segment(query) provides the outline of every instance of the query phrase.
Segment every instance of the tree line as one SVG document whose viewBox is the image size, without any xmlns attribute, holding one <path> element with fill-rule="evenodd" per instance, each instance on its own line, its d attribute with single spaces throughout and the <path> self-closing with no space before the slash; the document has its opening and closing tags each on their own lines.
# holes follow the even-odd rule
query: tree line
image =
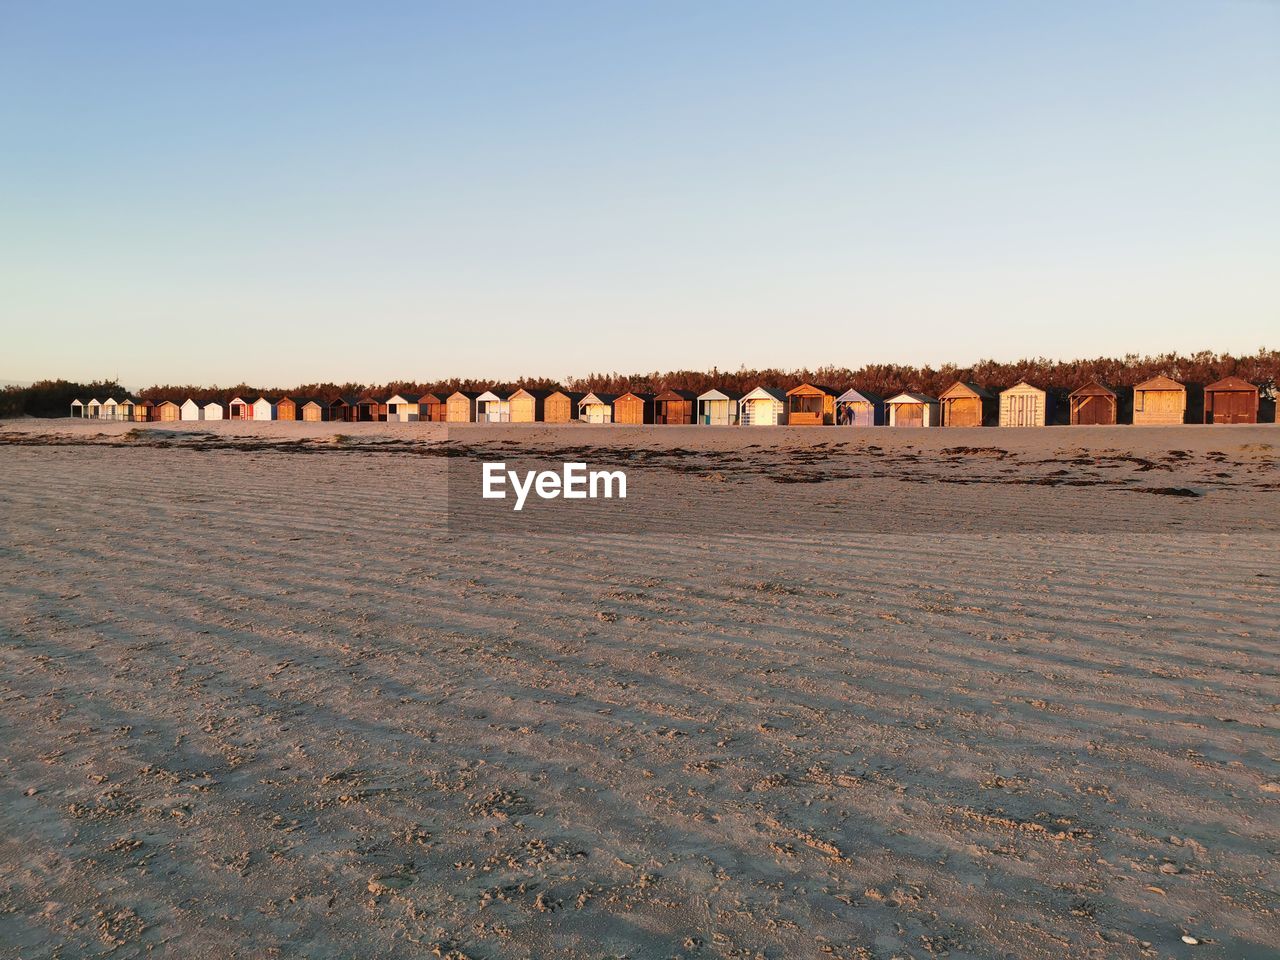
<svg viewBox="0 0 1280 960">
<path fill-rule="evenodd" d="M 1191 354 L 1168 353 L 1151 356 L 1132 355 L 1063 361 L 1038 358 L 1007 362 L 986 359 L 968 367 L 945 365 L 936 368 L 894 364 L 873 364 L 856 369 L 832 366 L 792 370 L 754 369 L 636 373 L 599 372 L 560 381 L 547 378 L 526 378 L 503 382 L 457 379 L 430 381 L 394 381 L 383 384 L 315 382 L 284 388 L 241 383 L 230 387 L 164 384 L 146 387 L 135 395 L 143 399 L 208 402 L 225 401 L 234 396 L 309 397 L 331 402 L 339 397 L 384 399 L 396 393 L 446 396 L 458 390 L 509 392 L 519 388 L 622 393 L 681 389 L 701 393 L 713 387 L 746 392 L 761 384 L 787 389 L 805 382 L 827 386 L 841 392 L 852 387 L 888 396 L 907 389 L 936 396 L 957 380 L 974 382 L 996 392 L 1023 380 L 1049 390 L 1069 391 L 1095 380 L 1115 388 L 1127 388 L 1159 374 L 1187 383 L 1203 385 L 1233 375 L 1263 387 L 1263 396 L 1274 397 L 1280 377 L 1280 351 L 1261 349 L 1255 354 L 1242 356 L 1204 351 Z M 44 380 L 26 387 L 9 387 L 0 392 L 0 416 L 66 416 L 72 400 L 129 396 L 129 391 L 113 380 L 78 383 L 62 380 Z"/>
</svg>

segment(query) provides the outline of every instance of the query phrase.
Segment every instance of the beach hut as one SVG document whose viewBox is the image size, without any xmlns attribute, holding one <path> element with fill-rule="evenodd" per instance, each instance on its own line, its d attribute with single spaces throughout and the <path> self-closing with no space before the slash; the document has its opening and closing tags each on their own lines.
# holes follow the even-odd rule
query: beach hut
<svg viewBox="0 0 1280 960">
<path fill-rule="evenodd" d="M 681 389 L 668 389 L 656 395 L 653 401 L 653 422 L 657 424 L 676 425 L 694 424 L 698 397 L 695 392 Z"/>
<path fill-rule="evenodd" d="M 652 424 L 654 420 L 654 394 L 635 392 L 628 392 L 617 397 L 613 404 L 613 423 L 634 425 L 643 424 Z"/>
<path fill-rule="evenodd" d="M 235 420 L 249 420 L 253 419 L 253 404 L 238 396 L 232 398 L 228 405 L 228 419 Z"/>
<path fill-rule="evenodd" d="M 1013 386 L 1001 392 L 999 396 L 999 427 L 1046 426 L 1051 416 L 1052 396 L 1046 391 L 1029 384 L 1025 381 L 1021 381 Z"/>
<path fill-rule="evenodd" d="M 361 422 L 385 422 L 387 418 L 387 407 L 384 400 L 366 397 L 357 401 L 355 405 L 356 421 Z"/>
<path fill-rule="evenodd" d="M 739 403 L 740 423 L 744 426 L 770 426 L 785 425 L 787 421 L 787 396 L 785 392 L 776 388 L 760 386 L 746 394 Z"/>
<path fill-rule="evenodd" d="M 74 399 L 70 405 L 70 416 L 73 418 L 84 418 L 86 415 L 85 405 L 83 401 L 79 399 Z"/>
<path fill-rule="evenodd" d="M 256 421 L 260 420 L 264 421 L 268 421 L 277 419 L 277 405 L 276 401 L 266 397 L 258 397 L 251 406 L 251 419 Z"/>
<path fill-rule="evenodd" d="M 543 421 L 547 423 L 567 423 L 578 419 L 580 403 L 585 395 L 580 392 L 556 390 L 548 393 L 543 403 Z"/>
<path fill-rule="evenodd" d="M 445 422 L 447 418 L 447 399 L 437 394 L 424 394 L 419 399 L 419 417 L 421 421 L 432 422 Z"/>
<path fill-rule="evenodd" d="M 510 421 L 510 402 L 490 389 L 477 395 L 475 402 L 475 414 L 477 422 L 488 423 L 504 423 Z"/>
<path fill-rule="evenodd" d="M 203 405 L 202 412 L 202 419 L 207 420 L 220 420 L 224 419 L 224 408 L 222 402 L 212 401 Z"/>
<path fill-rule="evenodd" d="M 299 419 L 299 399 L 286 396 L 276 401 L 275 408 L 275 419 L 283 421 L 295 421 Z"/>
<path fill-rule="evenodd" d="M 306 422 L 321 422 L 326 419 L 328 412 L 328 406 L 323 401 L 316 399 L 308 399 L 299 407 L 299 419 Z"/>
<path fill-rule="evenodd" d="M 181 405 L 180 410 L 180 419 L 184 421 L 197 421 L 203 418 L 201 416 L 202 410 L 200 404 L 191 398 L 187 398 Z"/>
<path fill-rule="evenodd" d="M 942 427 L 977 427 L 991 425 L 999 421 L 1000 400 L 989 391 L 975 383 L 958 381 L 939 396 L 939 403 Z"/>
<path fill-rule="evenodd" d="M 833 425 L 835 421 L 835 407 L 836 391 L 826 386 L 803 383 L 787 391 L 787 425 L 807 426 L 820 425 Z"/>
<path fill-rule="evenodd" d="M 1118 406 L 1116 393 L 1095 379 L 1071 392 L 1068 397 L 1069 409 L 1069 421 L 1071 425 L 1114 425 L 1118 423 Z"/>
<path fill-rule="evenodd" d="M 507 399 L 510 422 L 530 423 L 543 421 L 545 414 L 545 403 L 549 391 L 541 390 L 532 390 L 521 388 L 513 392 Z"/>
<path fill-rule="evenodd" d="M 446 422 L 476 422 L 476 402 L 480 392 L 457 390 L 447 398 Z"/>
<path fill-rule="evenodd" d="M 386 421 L 391 422 L 415 422 L 421 419 L 420 408 L 420 396 L 411 394 L 397 394 L 386 400 Z"/>
<path fill-rule="evenodd" d="M 117 420 L 121 418 L 118 401 L 110 397 L 101 404 L 101 418 L 107 420 Z"/>
<path fill-rule="evenodd" d="M 328 406 L 329 420 L 340 422 L 355 422 L 358 400 L 352 396 L 335 398 Z"/>
<path fill-rule="evenodd" d="M 905 391 L 886 400 L 888 425 L 892 427 L 937 427 L 940 419 L 940 405 L 937 399 L 921 393 Z"/>
<path fill-rule="evenodd" d="M 698 406 L 697 423 L 704 425 L 739 425 L 739 409 L 742 393 L 738 391 L 711 388 L 698 396 Z"/>
<path fill-rule="evenodd" d="M 118 401 L 115 410 L 116 419 L 128 422 L 135 420 L 135 406 L 136 402 L 133 398 L 127 397 Z"/>
<path fill-rule="evenodd" d="M 128 418 L 135 422 L 142 422 L 155 421 L 159 419 L 156 404 L 149 400 L 134 400 L 132 409 Z"/>
<path fill-rule="evenodd" d="M 1157 376 L 1141 383 L 1134 387 L 1133 421 L 1135 425 L 1163 425 L 1184 423 L 1187 397 L 1185 385 L 1166 376 Z"/>
<path fill-rule="evenodd" d="M 85 417 L 92 419 L 102 419 L 102 402 L 94 398 L 88 401 L 85 406 Z"/>
<path fill-rule="evenodd" d="M 612 423 L 613 405 L 616 395 L 610 393 L 590 392 L 583 395 L 578 403 L 579 419 L 588 423 Z"/>
<path fill-rule="evenodd" d="M 181 416 L 181 406 L 172 400 L 163 400 L 158 402 L 154 406 L 153 413 L 151 419 L 164 422 L 171 422 L 180 420 Z"/>
<path fill-rule="evenodd" d="M 1205 386 L 1204 394 L 1204 423 L 1211 424 L 1257 423 L 1259 419 L 1259 388 L 1238 377 L 1230 376 Z"/>
<path fill-rule="evenodd" d="M 869 391 L 861 391 L 850 388 L 835 399 L 836 425 L 862 427 L 883 426 L 885 421 L 885 403 L 882 397 Z"/>
</svg>

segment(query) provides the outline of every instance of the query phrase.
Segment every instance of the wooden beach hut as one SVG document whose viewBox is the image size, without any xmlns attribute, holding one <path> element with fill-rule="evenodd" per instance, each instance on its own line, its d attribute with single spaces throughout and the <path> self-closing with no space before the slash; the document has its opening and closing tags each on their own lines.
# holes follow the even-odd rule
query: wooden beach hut
<svg viewBox="0 0 1280 960">
<path fill-rule="evenodd" d="M 999 426 L 1004 427 L 1046 426 L 1051 417 L 1052 395 L 1046 391 L 1024 381 L 1020 382 L 1001 392 L 999 396 Z"/>
<path fill-rule="evenodd" d="M 1187 398 L 1185 385 L 1166 376 L 1157 376 L 1134 386 L 1133 419 L 1134 425 L 1156 425 L 1179 424 L 1184 423 Z"/>
<path fill-rule="evenodd" d="M 613 404 L 613 422 L 628 425 L 650 424 L 654 423 L 654 394 L 639 392 L 628 392 L 617 397 Z"/>
<path fill-rule="evenodd" d="M 1114 425 L 1118 423 L 1118 404 L 1117 393 L 1095 380 L 1088 383 L 1071 392 L 1068 397 L 1069 411 L 1069 421 L 1071 425 Z"/>
<path fill-rule="evenodd" d="M 224 407 L 222 403 L 217 401 L 212 401 L 203 405 L 202 412 L 202 420 L 220 420 L 224 419 Z"/>
<path fill-rule="evenodd" d="M 85 414 L 86 418 L 95 419 L 101 419 L 102 402 L 95 398 L 91 398 L 85 405 Z"/>
<path fill-rule="evenodd" d="M 476 422 L 476 401 L 480 392 L 458 390 L 449 396 L 447 403 L 447 422 L 457 423 L 466 422 Z"/>
<path fill-rule="evenodd" d="M 524 423 L 543 422 L 545 415 L 545 404 L 549 393 L 545 390 L 533 390 L 521 388 L 511 393 L 507 399 L 510 422 Z"/>
<path fill-rule="evenodd" d="M 696 392 L 680 389 L 668 389 L 656 395 L 653 402 L 653 420 L 654 424 L 677 425 L 688 425 L 694 423 L 698 398 Z"/>
<path fill-rule="evenodd" d="M 188 398 L 181 404 L 180 411 L 180 419 L 184 421 L 197 421 L 202 419 L 202 409 L 200 404 L 192 398 Z"/>
<path fill-rule="evenodd" d="M 263 396 L 253 402 L 251 412 L 251 419 L 256 420 L 268 421 L 277 419 L 276 414 L 276 401 Z"/>
<path fill-rule="evenodd" d="M 759 386 L 745 395 L 739 403 L 740 423 L 744 426 L 770 426 L 785 425 L 787 421 L 787 397 L 784 391 L 771 387 Z"/>
<path fill-rule="evenodd" d="M 590 392 L 583 395 L 578 404 L 579 419 L 588 423 L 611 423 L 613 416 L 613 404 L 617 396 L 610 393 Z"/>
<path fill-rule="evenodd" d="M 253 419 L 253 404 L 238 396 L 232 398 L 228 405 L 228 419 L 235 420 L 249 420 Z"/>
<path fill-rule="evenodd" d="M 307 422 L 322 422 L 326 419 L 328 412 L 328 407 L 323 401 L 316 399 L 308 399 L 299 408 L 300 420 Z"/>
<path fill-rule="evenodd" d="M 356 401 L 356 416 L 358 422 L 385 422 L 387 418 L 387 405 L 383 399 L 366 397 Z"/>
<path fill-rule="evenodd" d="M 79 399 L 74 399 L 70 405 L 70 417 L 75 418 L 84 418 L 86 415 L 85 403 Z"/>
<path fill-rule="evenodd" d="M 434 422 L 445 422 L 447 418 L 447 398 L 434 394 L 424 394 L 419 399 L 419 416 L 421 421 Z"/>
<path fill-rule="evenodd" d="M 340 422 L 354 422 L 356 418 L 356 408 L 358 401 L 355 397 L 338 397 L 328 404 L 329 420 Z"/>
<path fill-rule="evenodd" d="M 1000 406 L 999 398 L 976 383 L 957 381 L 939 396 L 941 425 L 945 427 L 979 427 L 998 423 Z"/>
<path fill-rule="evenodd" d="M 567 423 L 578 420 L 580 403 L 585 395 L 581 392 L 561 390 L 557 390 L 549 392 L 543 403 L 543 420 L 547 423 Z"/>
<path fill-rule="evenodd" d="M 787 391 L 787 424 L 798 426 L 833 425 L 835 421 L 835 407 L 836 391 L 826 386 L 803 383 Z"/>
<path fill-rule="evenodd" d="M 835 399 L 836 425 L 862 427 L 883 426 L 885 421 L 885 403 L 882 397 L 869 391 L 861 391 L 850 388 Z"/>
<path fill-rule="evenodd" d="M 481 392 L 476 398 L 475 405 L 476 421 L 484 423 L 503 423 L 510 422 L 510 402 L 492 390 Z"/>
<path fill-rule="evenodd" d="M 107 420 L 117 420 L 121 418 L 120 405 L 118 401 L 110 397 L 101 404 L 101 418 Z"/>
<path fill-rule="evenodd" d="M 149 400 L 134 400 L 132 410 L 128 418 L 135 422 L 139 422 L 158 421 L 159 417 L 156 404 Z"/>
<path fill-rule="evenodd" d="M 275 407 L 276 411 L 275 419 L 283 421 L 295 421 L 300 419 L 299 408 L 299 399 L 286 396 L 276 401 Z"/>
<path fill-rule="evenodd" d="M 1259 419 L 1259 388 L 1238 377 L 1230 376 L 1205 386 L 1204 394 L 1204 423 L 1210 424 L 1257 423 Z"/>
<path fill-rule="evenodd" d="M 418 422 L 421 418 L 420 403 L 421 399 L 420 395 L 406 394 L 396 394 L 386 400 L 386 421 L 391 422 Z"/>
<path fill-rule="evenodd" d="M 133 398 L 127 397 L 117 401 L 116 412 L 116 418 L 123 421 L 128 422 L 135 420 L 135 408 L 137 401 Z"/>
<path fill-rule="evenodd" d="M 886 400 L 889 427 L 934 427 L 939 425 L 940 415 L 939 402 L 936 398 L 917 392 L 905 391 Z"/>
<path fill-rule="evenodd" d="M 699 395 L 697 422 L 703 425 L 718 425 L 727 426 L 739 424 L 742 392 L 712 388 Z"/>
<path fill-rule="evenodd" d="M 163 422 L 171 422 L 180 420 L 181 416 L 181 408 L 179 404 L 171 400 L 166 400 L 158 401 L 154 406 L 154 410 L 152 419 Z"/>
</svg>

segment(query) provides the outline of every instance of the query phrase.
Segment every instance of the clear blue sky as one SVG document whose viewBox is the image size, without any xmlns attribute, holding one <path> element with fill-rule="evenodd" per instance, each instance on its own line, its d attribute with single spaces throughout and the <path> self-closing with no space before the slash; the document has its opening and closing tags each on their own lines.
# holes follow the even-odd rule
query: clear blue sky
<svg viewBox="0 0 1280 960">
<path fill-rule="evenodd" d="M 1280 3 L 1257 0 L 1113 2 L 553 2 L 0 2 L 0 379 L 117 376 L 133 387 L 155 382 L 290 382 L 568 374 L 607 370 L 957 361 L 1211 348 L 1244 352 L 1280 343 Z"/>
</svg>

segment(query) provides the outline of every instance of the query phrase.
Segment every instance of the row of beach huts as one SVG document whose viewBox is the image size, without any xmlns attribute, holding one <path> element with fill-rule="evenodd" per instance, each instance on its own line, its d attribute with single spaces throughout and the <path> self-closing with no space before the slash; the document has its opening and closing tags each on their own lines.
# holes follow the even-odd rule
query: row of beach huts
<svg viewBox="0 0 1280 960">
<path fill-rule="evenodd" d="M 229 401 L 110 399 L 71 402 L 72 417 L 124 421 L 272 420 L 361 422 L 544 423 L 690 424 L 760 426 L 791 425 L 824 425 L 914 427 L 951 426 L 1043 426 L 1057 422 L 1058 393 L 1023 382 L 996 393 L 970 382 L 957 382 L 938 397 L 908 391 L 886 398 L 856 388 L 840 392 L 807 382 L 787 391 L 763 385 L 745 393 L 726 390 L 609 393 L 519 389 L 510 393 L 458 390 L 446 396 L 398 394 L 383 398 L 232 397 Z M 1258 423 L 1260 388 L 1234 376 L 1194 390 L 1195 405 L 1188 407 L 1188 385 L 1160 375 L 1122 392 L 1094 381 L 1067 394 L 1065 421 L 1075 425 L 1106 425 L 1127 422 L 1150 425 L 1200 422 L 1209 423 Z"/>
</svg>

